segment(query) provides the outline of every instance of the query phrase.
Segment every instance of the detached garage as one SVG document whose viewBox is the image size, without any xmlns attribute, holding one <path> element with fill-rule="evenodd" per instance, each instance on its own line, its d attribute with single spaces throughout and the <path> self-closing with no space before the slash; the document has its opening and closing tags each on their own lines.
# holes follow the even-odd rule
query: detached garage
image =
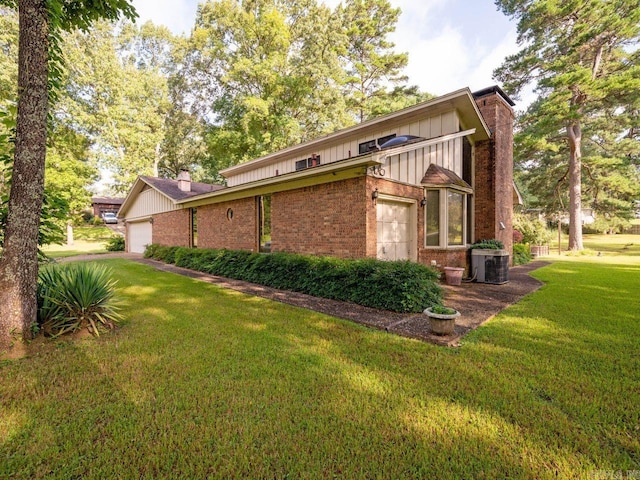
<svg viewBox="0 0 640 480">
<path fill-rule="evenodd" d="M 126 233 L 125 237 L 126 251 L 130 253 L 143 253 L 147 245 L 154 243 L 190 247 L 195 246 L 197 224 L 195 208 L 187 208 L 177 202 L 195 196 L 215 191 L 224 188 L 224 186 L 192 182 L 188 171 L 182 171 L 176 180 L 142 176 L 138 177 L 118 212 L 118 217 L 125 220 Z"/>
</svg>

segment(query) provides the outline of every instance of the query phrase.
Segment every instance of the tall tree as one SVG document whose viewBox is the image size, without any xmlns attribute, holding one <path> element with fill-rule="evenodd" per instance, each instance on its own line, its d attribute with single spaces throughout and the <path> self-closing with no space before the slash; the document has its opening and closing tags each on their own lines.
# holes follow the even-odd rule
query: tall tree
<svg viewBox="0 0 640 480">
<path fill-rule="evenodd" d="M 346 64 L 347 77 L 346 88 L 349 108 L 360 122 L 371 116 L 381 97 L 386 96 L 386 89 L 389 84 L 395 84 L 406 81 L 407 77 L 401 73 L 408 62 L 408 55 L 404 53 L 395 53 L 393 49 L 395 45 L 388 39 L 388 35 L 394 31 L 400 14 L 400 8 L 392 8 L 389 0 L 347 0 L 345 5 L 338 8 L 346 38 L 346 47 L 343 58 Z"/>
<path fill-rule="evenodd" d="M 206 1 L 199 5 L 186 66 L 192 89 L 196 111 L 209 122 L 208 142 L 211 161 L 210 169 L 213 173 L 227 166 L 263 155 L 314 136 L 332 131 L 349 121 L 344 114 L 343 98 L 339 89 L 342 74 L 336 51 L 341 40 L 339 26 L 331 11 L 314 0 L 294 1 L 257 0 L 241 2 L 237 0 Z"/>
<path fill-rule="evenodd" d="M 420 91 L 418 86 L 402 86 L 397 86 L 391 90 L 382 92 L 378 95 L 372 98 L 368 107 L 368 114 L 365 120 L 389 113 L 395 112 L 402 109 L 430 99 L 434 98 L 434 95 Z"/>
<path fill-rule="evenodd" d="M 516 94 L 532 82 L 539 97 L 529 112 L 537 116 L 530 134 L 550 145 L 559 137 L 565 142 L 568 154 L 569 212 L 570 225 L 569 248 L 575 250 L 583 249 L 581 222 L 584 124 L 587 118 L 602 109 L 607 100 L 621 97 L 632 84 L 637 91 L 637 43 L 640 30 L 640 11 L 635 0 L 496 0 L 496 4 L 502 12 L 518 20 L 518 44 L 523 47 L 518 53 L 507 58 L 501 67 L 494 72 L 495 77 L 502 82 L 509 93 Z"/>
<path fill-rule="evenodd" d="M 64 96 L 56 107 L 56 115 L 73 129 L 84 134 L 91 140 L 92 151 L 96 163 L 113 173 L 115 191 L 126 191 L 138 174 L 157 175 L 161 159 L 160 150 L 165 133 L 164 122 L 170 107 L 165 67 L 168 62 L 164 57 L 165 39 L 171 35 L 166 28 L 145 24 L 140 31 L 137 27 L 127 24 L 118 26 L 106 21 L 96 22 L 88 31 L 78 31 L 65 36 L 65 61 L 68 66 L 64 76 Z"/>
<path fill-rule="evenodd" d="M 45 159 L 46 150 L 50 60 L 53 60 L 52 69 L 54 84 L 59 72 L 59 50 L 55 48 L 59 40 L 58 33 L 62 29 L 87 28 L 94 19 L 101 17 L 116 19 L 122 14 L 133 18 L 136 10 L 125 0 L 106 0 L 101 2 L 69 0 L 0 0 L 0 6 L 18 7 L 19 17 L 18 89 L 18 107 L 14 163 L 3 249 L 0 261 L 0 348 L 8 348 L 16 335 L 30 339 L 37 314 L 38 230 L 43 200 Z"/>
</svg>

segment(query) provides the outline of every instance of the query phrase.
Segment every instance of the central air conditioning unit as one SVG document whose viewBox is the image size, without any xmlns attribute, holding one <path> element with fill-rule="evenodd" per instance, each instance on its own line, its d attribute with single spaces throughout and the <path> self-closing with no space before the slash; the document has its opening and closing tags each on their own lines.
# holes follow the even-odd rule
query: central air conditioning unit
<svg viewBox="0 0 640 480">
<path fill-rule="evenodd" d="M 472 260 L 472 272 L 475 276 L 477 282 L 495 284 L 503 284 L 508 282 L 509 264 L 509 254 L 507 250 L 477 249 L 471 250 Z"/>
</svg>

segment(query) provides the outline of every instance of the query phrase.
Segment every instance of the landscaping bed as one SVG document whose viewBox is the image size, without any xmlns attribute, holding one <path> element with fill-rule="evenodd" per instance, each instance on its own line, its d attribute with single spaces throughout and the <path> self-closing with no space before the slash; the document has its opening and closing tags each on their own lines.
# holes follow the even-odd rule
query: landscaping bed
<svg viewBox="0 0 640 480">
<path fill-rule="evenodd" d="M 442 293 L 438 283 L 439 273 L 433 269 L 413 262 L 405 261 L 390 262 L 373 259 L 342 259 L 283 253 L 262 254 L 244 251 L 199 249 L 150 245 L 145 252 L 145 257 L 214 275 L 251 282 L 279 289 L 304 293 L 318 297 L 351 302 L 368 307 L 403 313 L 418 313 L 431 306 L 442 303 Z"/>
</svg>

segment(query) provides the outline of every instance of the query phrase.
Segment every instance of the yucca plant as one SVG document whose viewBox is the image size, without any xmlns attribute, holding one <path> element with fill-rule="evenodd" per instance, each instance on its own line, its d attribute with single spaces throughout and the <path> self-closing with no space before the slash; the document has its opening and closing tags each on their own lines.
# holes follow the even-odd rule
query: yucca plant
<svg viewBox="0 0 640 480">
<path fill-rule="evenodd" d="M 111 270 L 102 265 L 81 264 L 53 265 L 42 268 L 39 275 L 38 294 L 38 322 L 45 334 L 55 337 L 87 327 L 90 333 L 99 336 L 101 326 L 112 329 L 121 318 L 117 301 L 115 297 L 116 283 L 111 277 Z"/>
</svg>

